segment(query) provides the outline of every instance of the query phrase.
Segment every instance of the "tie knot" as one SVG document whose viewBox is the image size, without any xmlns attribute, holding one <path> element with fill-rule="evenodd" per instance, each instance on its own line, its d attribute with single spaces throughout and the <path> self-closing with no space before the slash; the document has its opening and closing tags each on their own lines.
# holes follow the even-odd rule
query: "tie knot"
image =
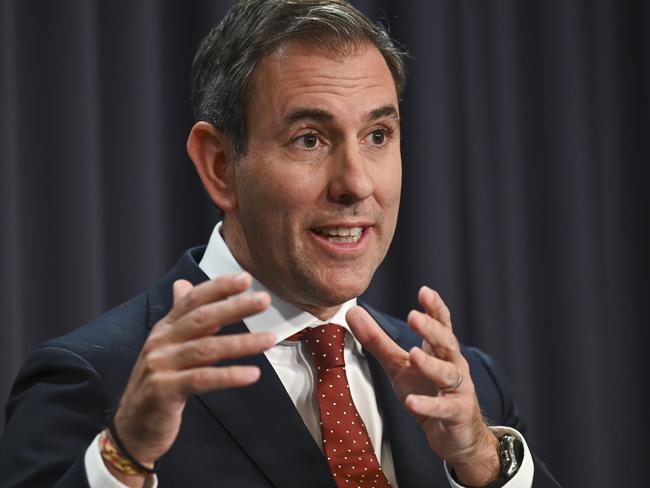
<svg viewBox="0 0 650 488">
<path fill-rule="evenodd" d="M 344 358 L 345 330 L 343 327 L 333 324 L 326 324 L 315 328 L 306 329 L 302 338 L 305 343 L 311 352 L 314 361 L 316 365 L 322 368 L 328 368 L 341 367 L 345 365 Z"/>
</svg>

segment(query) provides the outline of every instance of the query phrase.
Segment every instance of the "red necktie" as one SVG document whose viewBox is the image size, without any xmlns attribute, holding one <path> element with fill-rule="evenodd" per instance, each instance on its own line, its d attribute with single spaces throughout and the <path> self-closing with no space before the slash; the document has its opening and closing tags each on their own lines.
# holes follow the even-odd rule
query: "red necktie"
<svg viewBox="0 0 650 488">
<path fill-rule="evenodd" d="M 345 328 L 332 324 L 321 326 L 305 330 L 302 339 L 310 350 L 317 372 L 316 392 L 321 420 L 321 426 L 323 449 L 338 488 L 376 487 L 385 488 L 391 486 L 384 474 L 379 464 L 365 426 L 352 400 L 346 375 L 344 358 Z"/>
</svg>

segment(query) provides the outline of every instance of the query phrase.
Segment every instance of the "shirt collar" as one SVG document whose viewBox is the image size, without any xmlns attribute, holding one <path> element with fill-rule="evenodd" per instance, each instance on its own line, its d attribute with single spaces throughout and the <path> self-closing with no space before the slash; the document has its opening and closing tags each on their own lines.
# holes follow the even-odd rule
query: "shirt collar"
<svg viewBox="0 0 650 488">
<path fill-rule="evenodd" d="M 274 294 L 253 277 L 251 289 L 245 293 L 252 291 L 266 291 L 272 296 L 271 304 L 265 311 L 243 319 L 244 323 L 251 332 L 264 332 L 269 331 L 275 334 L 277 343 L 308 327 L 314 327 L 329 323 L 337 324 L 345 328 L 353 338 L 358 351 L 363 354 L 362 347 L 352 333 L 345 318 L 347 311 L 357 304 L 356 297 L 342 304 L 334 315 L 328 321 L 323 321 Z M 236 261 L 221 235 L 222 222 L 219 222 L 214 228 L 203 256 L 199 264 L 200 269 L 211 279 L 226 273 L 244 271 L 240 264 Z"/>
</svg>

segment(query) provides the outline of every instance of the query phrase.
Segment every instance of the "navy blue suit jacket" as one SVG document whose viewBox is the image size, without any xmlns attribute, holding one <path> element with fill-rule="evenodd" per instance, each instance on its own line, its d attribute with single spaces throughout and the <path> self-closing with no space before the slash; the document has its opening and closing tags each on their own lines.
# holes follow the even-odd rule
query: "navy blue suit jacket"
<svg viewBox="0 0 650 488">
<path fill-rule="evenodd" d="M 116 407 L 135 361 L 151 327 L 167 313 L 172 305 L 172 282 L 182 277 L 196 284 L 208 278 L 197 266 L 204 248 L 197 248 L 187 252 L 167 276 L 149 291 L 110 311 L 83 327 L 43 345 L 30 356 L 19 373 L 6 407 L 6 426 L 0 441 L 0 487 L 87 487 L 83 455 L 92 439 L 105 425 L 106 414 Z M 308 431 L 278 377 L 264 354 L 227 363 L 257 364 L 262 372 L 260 381 L 251 387 L 216 391 L 188 398 L 178 439 L 158 464 L 160 487 L 202 486 L 219 487 L 336 488 L 324 457 Z M 375 359 L 368 355 L 377 398 L 391 445 L 398 482 L 401 488 L 449 487 L 442 462 L 429 448 L 422 431 L 394 394 L 389 380 Z M 483 412 L 493 424 L 510 426 L 525 432 L 506 381 L 487 355 L 476 349 L 464 347 L 463 352 L 469 363 Z M 402 322 L 366 307 L 388 334 L 407 350 L 422 341 Z M 535 487 L 558 486 L 542 464 L 535 460 Z M 244 323 L 226 328 L 223 333 L 246 332 Z"/>
</svg>

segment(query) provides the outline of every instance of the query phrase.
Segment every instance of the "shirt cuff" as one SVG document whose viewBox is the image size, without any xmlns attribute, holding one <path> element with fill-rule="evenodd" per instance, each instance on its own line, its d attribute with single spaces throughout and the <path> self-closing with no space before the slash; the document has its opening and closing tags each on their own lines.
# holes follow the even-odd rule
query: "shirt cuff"
<svg viewBox="0 0 650 488">
<path fill-rule="evenodd" d="M 115 478 L 105 465 L 100 452 L 99 441 L 100 433 L 94 439 L 86 451 L 84 459 L 86 474 L 90 488 L 129 488 Z M 153 475 L 148 477 L 145 483 L 145 488 L 157 488 L 157 476 Z"/>
<path fill-rule="evenodd" d="M 524 438 L 517 430 L 509 427 L 499 427 L 490 427 L 493 433 L 498 436 L 509 434 L 514 435 L 522 443 L 524 452 L 522 464 L 517 472 L 507 483 L 503 485 L 503 488 L 531 488 L 534 475 L 534 465 L 531 454 Z M 457 483 L 451 476 L 449 469 L 445 461 L 444 465 L 448 480 L 452 488 L 465 488 L 464 486 Z"/>
</svg>

